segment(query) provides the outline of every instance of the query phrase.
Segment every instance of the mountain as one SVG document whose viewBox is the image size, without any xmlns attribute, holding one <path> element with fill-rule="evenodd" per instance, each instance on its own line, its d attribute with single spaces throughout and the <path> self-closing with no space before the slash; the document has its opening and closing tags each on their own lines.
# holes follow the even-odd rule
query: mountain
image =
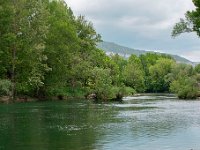
<svg viewBox="0 0 200 150">
<path fill-rule="evenodd" d="M 105 42 L 105 41 L 100 43 L 96 46 L 100 49 L 104 50 L 107 54 L 114 53 L 118 53 L 118 54 L 127 58 L 128 57 L 132 54 L 134 54 L 138 56 L 142 54 L 149 53 L 155 53 L 164 54 L 166 53 L 162 53 L 151 51 L 141 50 L 130 48 L 123 46 L 110 42 Z M 195 63 L 190 61 L 190 60 L 187 59 L 177 55 L 167 54 L 174 58 L 177 62 L 181 63 L 192 64 L 190 65 L 195 65 Z"/>
</svg>

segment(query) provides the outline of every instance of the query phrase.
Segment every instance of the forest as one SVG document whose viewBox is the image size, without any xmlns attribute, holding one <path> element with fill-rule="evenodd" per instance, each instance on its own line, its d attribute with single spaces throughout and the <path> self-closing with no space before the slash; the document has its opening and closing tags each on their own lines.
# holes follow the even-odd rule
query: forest
<svg viewBox="0 0 200 150">
<path fill-rule="evenodd" d="M 126 59 L 117 54 L 107 55 L 101 50 L 96 47 L 97 43 L 102 41 L 101 36 L 95 30 L 91 22 L 86 20 L 84 16 L 75 16 L 69 6 L 62 0 L 32 0 L 8 0 L 10 1 L 1 0 L 0 3 L 0 95 L 0 99 L 9 98 L 9 102 L 14 102 L 18 99 L 23 98 L 35 98 L 39 100 L 54 99 L 64 99 L 76 97 L 81 98 L 92 98 L 98 100 L 120 100 L 125 96 L 133 95 L 137 93 L 175 93 L 180 99 L 196 99 L 199 95 L 200 65 L 193 66 L 191 65 L 178 63 L 171 57 L 167 55 L 151 53 L 143 54 L 139 56 L 133 55 Z M 187 27 L 188 23 L 183 20 L 174 27 L 173 36 L 179 35 L 182 32 L 186 32 L 190 31 Z"/>
</svg>

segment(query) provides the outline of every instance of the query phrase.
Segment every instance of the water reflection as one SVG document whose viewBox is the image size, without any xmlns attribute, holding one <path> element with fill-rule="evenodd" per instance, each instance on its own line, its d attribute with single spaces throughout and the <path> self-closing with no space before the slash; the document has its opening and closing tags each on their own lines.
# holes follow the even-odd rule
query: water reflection
<svg viewBox="0 0 200 150">
<path fill-rule="evenodd" d="M 118 150 L 116 149 L 147 150 L 174 150 L 179 150 L 200 149 L 199 139 L 200 139 L 200 101 L 180 101 L 171 96 L 141 96 L 139 97 L 126 98 L 122 103 L 104 103 L 96 104 L 90 101 L 82 100 L 77 100 L 61 102 L 24 103 L 8 105 L 0 105 L 0 149 L 11 149 L 20 150 L 31 149 L 52 150 L 59 149 L 76 150 L 111 149 Z"/>
</svg>

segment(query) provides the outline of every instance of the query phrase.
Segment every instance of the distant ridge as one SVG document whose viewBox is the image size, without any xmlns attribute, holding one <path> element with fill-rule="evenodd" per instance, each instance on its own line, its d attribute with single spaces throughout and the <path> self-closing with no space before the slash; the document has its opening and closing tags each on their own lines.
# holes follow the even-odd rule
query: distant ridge
<svg viewBox="0 0 200 150">
<path fill-rule="evenodd" d="M 105 41 L 100 43 L 97 46 L 98 48 L 103 50 L 108 54 L 113 53 L 117 53 L 122 56 L 127 57 L 128 57 L 132 54 L 134 54 L 138 56 L 142 54 L 150 53 L 154 53 L 165 54 L 172 56 L 178 63 L 184 63 L 194 65 L 197 63 L 192 62 L 189 60 L 180 56 L 176 55 L 169 54 L 165 53 L 161 53 L 152 51 L 141 50 L 130 48 L 116 44 L 112 42 L 107 42 Z"/>
</svg>

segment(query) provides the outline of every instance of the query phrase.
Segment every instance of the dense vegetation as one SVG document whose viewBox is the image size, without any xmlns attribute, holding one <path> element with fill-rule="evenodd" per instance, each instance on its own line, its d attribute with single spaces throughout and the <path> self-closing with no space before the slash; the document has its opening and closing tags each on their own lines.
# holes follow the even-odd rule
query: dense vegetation
<svg viewBox="0 0 200 150">
<path fill-rule="evenodd" d="M 96 44 L 101 41 L 100 35 L 96 33 L 91 22 L 89 22 L 82 16 L 75 17 L 72 11 L 63 0 L 58 0 L 36 0 L 32 1 L 28 0 L 21 0 L 19 1 L 12 0 L 8 1 L 0 1 L 0 80 L 0 96 L 9 96 L 12 101 L 19 97 L 35 97 L 39 99 L 54 98 L 56 97 L 60 99 L 71 97 L 92 97 L 96 99 L 106 100 L 111 99 L 120 99 L 125 95 L 131 95 L 137 92 L 176 92 L 180 98 L 196 98 L 198 93 L 198 75 L 200 66 L 194 67 L 184 64 L 178 64 L 169 56 L 165 55 L 148 53 L 140 56 L 133 55 L 127 60 L 118 55 L 107 56 L 103 51 L 96 48 Z"/>
</svg>

